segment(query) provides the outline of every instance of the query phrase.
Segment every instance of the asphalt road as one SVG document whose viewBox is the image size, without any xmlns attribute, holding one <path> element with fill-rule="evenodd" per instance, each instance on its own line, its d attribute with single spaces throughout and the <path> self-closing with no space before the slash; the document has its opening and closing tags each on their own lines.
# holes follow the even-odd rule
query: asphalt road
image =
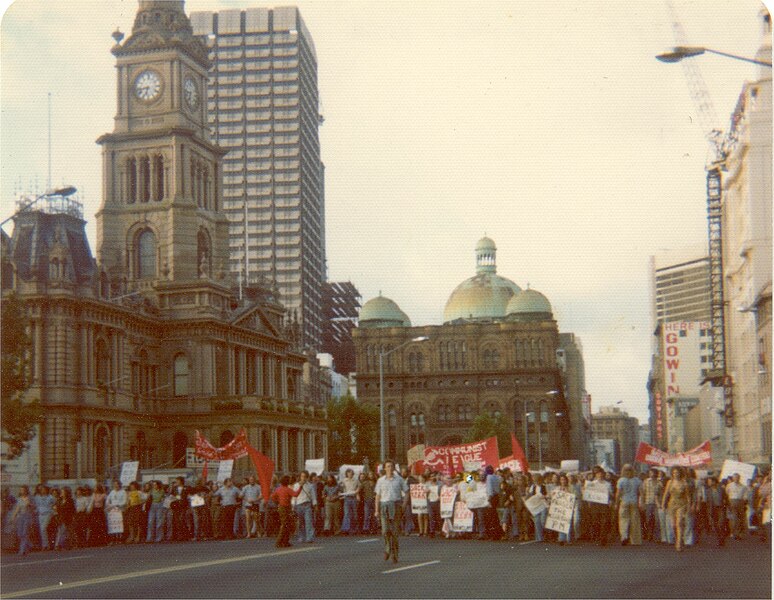
<svg viewBox="0 0 774 600">
<path fill-rule="evenodd" d="M 3 556 L 0 568 L 0 597 L 7 598 L 245 598 L 249 597 L 320 598 L 474 597 L 479 598 L 730 598 L 771 598 L 771 547 L 755 538 L 729 542 L 723 549 L 706 545 L 676 553 L 672 547 L 650 544 L 639 547 L 540 544 L 415 538 L 401 538 L 400 563 L 384 562 L 381 541 L 374 537 L 337 537 L 277 551 L 271 539 L 151 545 L 131 545 L 33 554 L 27 557 Z"/>
</svg>

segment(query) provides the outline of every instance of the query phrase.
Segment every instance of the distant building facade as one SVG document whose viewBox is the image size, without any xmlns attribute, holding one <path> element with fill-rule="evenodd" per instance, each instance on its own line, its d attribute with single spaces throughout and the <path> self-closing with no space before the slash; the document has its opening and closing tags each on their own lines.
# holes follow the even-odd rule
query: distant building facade
<svg viewBox="0 0 774 600">
<path fill-rule="evenodd" d="M 335 372 L 346 375 L 356 370 L 355 347 L 352 338 L 352 331 L 358 324 L 361 294 L 351 282 L 326 282 L 323 287 L 323 332 L 322 349 L 333 356 Z"/>
<path fill-rule="evenodd" d="M 602 406 L 598 412 L 593 415 L 592 424 L 594 440 L 612 439 L 617 442 L 619 453 L 618 457 L 619 463 L 615 465 L 616 470 L 620 470 L 621 465 L 628 463 L 633 464 L 639 442 L 639 426 L 638 421 L 635 417 L 631 417 L 625 412 L 614 406 Z"/>
</svg>

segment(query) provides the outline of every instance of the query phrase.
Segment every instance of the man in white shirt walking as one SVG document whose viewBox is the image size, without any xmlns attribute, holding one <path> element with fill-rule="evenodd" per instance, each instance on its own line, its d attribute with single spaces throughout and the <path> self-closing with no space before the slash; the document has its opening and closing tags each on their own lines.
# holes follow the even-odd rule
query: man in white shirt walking
<svg viewBox="0 0 774 600">
<path fill-rule="evenodd" d="M 385 474 L 378 479 L 375 488 L 375 505 L 379 512 L 381 521 L 382 533 L 385 544 L 384 559 L 388 560 L 392 554 L 393 562 L 398 562 L 398 535 L 400 519 L 400 507 L 403 497 L 408 491 L 408 486 L 405 480 L 396 473 L 394 462 L 389 460 L 384 463 Z"/>
</svg>

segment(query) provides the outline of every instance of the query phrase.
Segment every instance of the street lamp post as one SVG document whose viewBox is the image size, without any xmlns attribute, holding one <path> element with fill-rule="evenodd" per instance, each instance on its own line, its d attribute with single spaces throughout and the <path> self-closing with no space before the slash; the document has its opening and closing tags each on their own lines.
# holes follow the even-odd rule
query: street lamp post
<svg viewBox="0 0 774 600">
<path fill-rule="evenodd" d="M 679 46 L 674 48 L 671 52 L 664 53 L 656 56 L 657 59 L 666 63 L 674 63 L 679 62 L 684 59 L 700 55 L 706 53 L 710 53 L 747 62 L 764 66 L 771 68 L 773 63 L 758 59 L 745 57 L 704 47 L 695 47 Z"/>
<path fill-rule="evenodd" d="M 57 189 L 48 191 L 38 196 L 20 207 L 10 216 L 0 223 L 0 228 L 15 217 L 20 213 L 25 211 L 30 208 L 38 202 L 43 199 L 57 196 L 62 198 L 72 196 L 78 190 L 73 186 L 67 186 Z"/>
<path fill-rule="evenodd" d="M 411 343 L 423 342 L 430 339 L 426 336 L 419 336 L 405 342 L 385 352 L 380 349 L 379 358 L 379 380 L 380 402 L 380 459 L 382 466 L 386 459 L 386 446 L 384 402 L 384 357 Z"/>
</svg>

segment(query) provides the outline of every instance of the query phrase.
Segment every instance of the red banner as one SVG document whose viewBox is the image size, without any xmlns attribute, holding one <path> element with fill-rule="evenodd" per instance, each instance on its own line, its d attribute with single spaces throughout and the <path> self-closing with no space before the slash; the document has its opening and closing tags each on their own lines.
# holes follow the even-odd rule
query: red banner
<svg viewBox="0 0 774 600">
<path fill-rule="evenodd" d="M 435 471 L 439 471 L 447 474 L 464 472 L 463 462 L 480 462 L 483 466 L 490 465 L 496 468 L 499 466 L 499 454 L 496 436 L 487 439 L 472 443 L 447 446 L 426 446 L 424 452 L 424 468 Z"/>
<path fill-rule="evenodd" d="M 636 461 L 650 465 L 657 466 L 671 467 L 675 466 L 688 467 L 699 466 L 712 463 L 711 452 L 711 445 L 710 441 L 705 441 L 704 443 L 688 451 L 674 454 L 670 454 L 643 442 L 640 442 L 635 459 Z"/>
<path fill-rule="evenodd" d="M 195 454 L 207 460 L 226 460 L 240 458 L 248 454 L 248 444 L 245 430 L 243 429 L 238 435 L 231 440 L 228 444 L 221 448 L 215 448 L 197 429 L 195 439 Z"/>
</svg>

